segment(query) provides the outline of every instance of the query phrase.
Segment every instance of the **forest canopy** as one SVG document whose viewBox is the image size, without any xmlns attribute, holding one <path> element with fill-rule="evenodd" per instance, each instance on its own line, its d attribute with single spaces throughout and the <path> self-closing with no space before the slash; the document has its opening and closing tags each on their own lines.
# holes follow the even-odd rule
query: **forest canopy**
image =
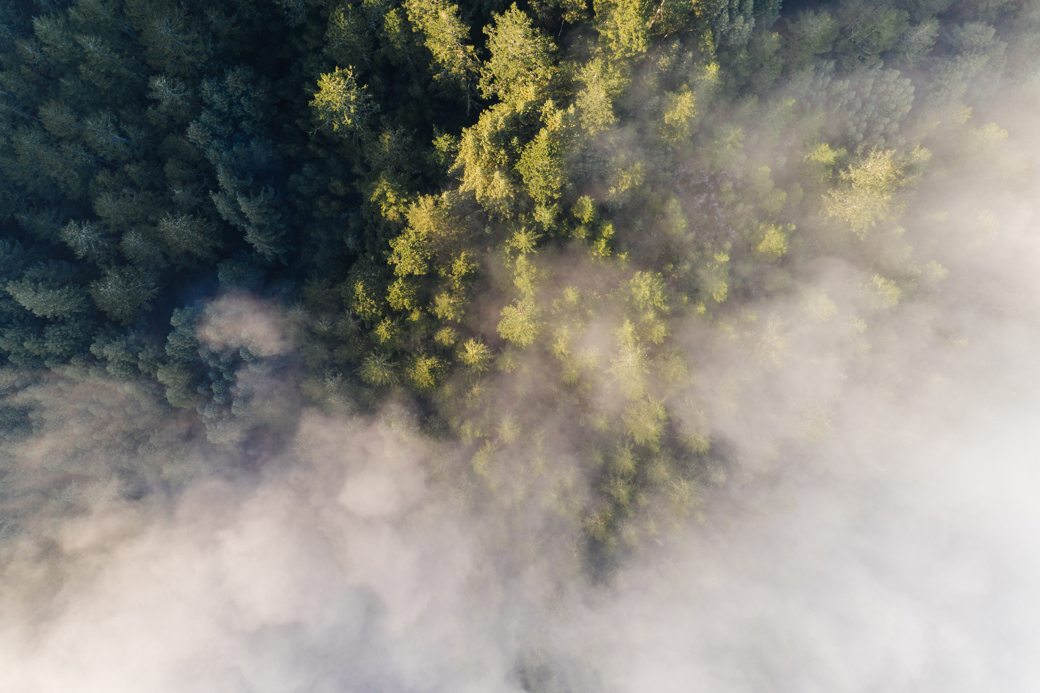
<svg viewBox="0 0 1040 693">
<path fill-rule="evenodd" d="M 256 372 L 294 377 L 300 402 L 329 411 L 371 412 L 404 397 L 415 403 L 426 434 L 460 444 L 466 463 L 445 473 L 461 486 L 521 507 L 534 494 L 579 524 L 592 554 L 607 554 L 693 512 L 701 493 L 726 481 L 726 445 L 712 436 L 701 401 L 687 393 L 699 359 L 685 325 L 708 325 L 745 339 L 749 304 L 792 292 L 799 276 L 821 258 L 837 257 L 862 270 L 877 320 L 854 324 L 849 340 L 883 329 L 884 310 L 939 290 L 947 271 L 900 225 L 937 155 L 970 160 L 1008 135 L 977 116 L 999 92 L 1037 79 L 1040 6 L 1035 0 L 851 0 L 783 3 L 778 0 L 483 0 L 451 4 L 445 0 L 13 0 L 0 5 L 0 389 L 6 396 L 49 378 L 125 384 L 156 393 L 171 415 L 190 417 L 216 445 L 279 428 L 248 383 Z M 210 338 L 237 314 L 212 307 L 228 296 L 250 296 L 281 308 L 291 349 L 261 341 Z M 3 404 L 0 423 L 8 441 L 32 434 L 32 406 Z M 567 424 L 567 440 L 519 434 L 530 410 Z M 176 474 L 127 468 L 132 488 L 175 483 Z M 766 365 L 783 357 L 783 337 L 744 344 Z M 822 295 L 810 315 L 826 321 L 838 308 Z M 7 485 L 7 501 L 26 490 Z"/>
</svg>

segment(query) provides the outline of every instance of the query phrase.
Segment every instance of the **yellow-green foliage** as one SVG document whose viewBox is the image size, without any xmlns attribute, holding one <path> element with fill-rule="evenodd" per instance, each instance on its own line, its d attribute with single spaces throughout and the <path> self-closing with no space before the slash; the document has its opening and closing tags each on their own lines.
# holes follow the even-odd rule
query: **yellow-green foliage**
<svg viewBox="0 0 1040 693">
<path fill-rule="evenodd" d="M 876 303 L 880 307 L 893 307 L 897 305 L 902 298 L 902 291 L 898 285 L 893 281 L 884 277 L 879 274 L 875 274 L 871 279 L 869 283 L 869 289 Z"/>
<path fill-rule="evenodd" d="M 831 175 L 834 167 L 840 159 L 846 155 L 846 151 L 843 147 L 836 150 L 831 147 L 829 143 L 823 142 L 814 148 L 810 153 L 805 156 L 805 161 L 809 162 L 816 167 L 816 173 L 820 180 L 827 180 Z"/>
<path fill-rule="evenodd" d="M 607 222 L 601 225 L 598 236 L 593 241 L 590 247 L 590 251 L 593 256 L 599 258 L 608 258 L 612 252 L 612 245 L 614 237 L 614 228 L 612 223 Z"/>
<path fill-rule="evenodd" d="M 552 57 L 555 47 L 546 35 L 534 27 L 530 18 L 514 4 L 503 13 L 494 15 L 495 25 L 483 28 L 488 37 L 487 46 L 491 56 L 483 68 L 480 80 L 480 87 L 486 98 L 496 97 L 507 102 L 522 103 L 534 100 L 544 95 L 555 74 Z"/>
<path fill-rule="evenodd" d="M 729 263 L 730 259 L 728 253 L 714 253 L 701 274 L 705 289 L 715 302 L 722 303 L 727 299 L 729 292 Z"/>
<path fill-rule="evenodd" d="M 407 0 L 405 4 L 409 20 L 424 35 L 424 43 L 433 55 L 435 61 L 441 70 L 434 78 L 439 79 L 449 79 L 464 84 L 477 73 L 479 66 L 473 46 L 469 45 L 469 27 L 461 21 L 459 7 L 440 0 Z"/>
<path fill-rule="evenodd" d="M 630 300 L 639 314 L 641 335 L 650 342 L 656 344 L 662 343 L 668 335 L 668 329 L 662 316 L 669 312 L 666 295 L 666 288 L 661 274 L 654 272 L 636 272 L 629 283 L 630 293 Z"/>
<path fill-rule="evenodd" d="M 565 149 L 561 131 L 562 127 L 563 113 L 558 111 L 549 116 L 547 125 L 538 134 L 522 151 L 517 167 L 523 179 L 529 195 L 537 202 L 541 204 L 549 203 L 559 198 L 563 187 L 566 181 L 564 155 Z"/>
<path fill-rule="evenodd" d="M 827 215 L 840 221 L 852 232 L 861 236 L 881 222 L 891 217 L 894 197 L 902 181 L 903 172 L 893 150 L 874 150 L 840 174 L 843 184 L 840 188 L 828 192 L 825 199 L 825 210 Z"/>
<path fill-rule="evenodd" d="M 636 444 L 656 447 L 664 430 L 664 423 L 667 419 L 665 408 L 661 402 L 648 398 L 642 398 L 630 404 L 626 409 L 623 417 L 627 433 L 631 436 Z"/>
<path fill-rule="evenodd" d="M 668 92 L 664 95 L 665 105 L 662 117 L 662 133 L 665 141 L 671 144 L 678 144 L 688 141 L 694 132 L 698 114 L 696 97 L 687 84 L 683 84 L 677 92 Z"/>
<path fill-rule="evenodd" d="M 626 319 L 616 333 L 618 345 L 618 349 L 610 364 L 610 372 L 623 395 L 630 399 L 635 399 L 640 397 L 644 394 L 646 386 L 646 380 L 649 370 L 645 348 L 640 345 L 634 324 Z"/>
<path fill-rule="evenodd" d="M 420 392 L 430 392 L 437 386 L 445 365 L 441 359 L 435 356 L 427 355 L 418 355 L 410 360 L 406 368 L 406 375 L 412 388 Z"/>
<path fill-rule="evenodd" d="M 343 130 L 349 132 L 358 131 L 365 126 L 368 116 L 378 108 L 367 93 L 364 86 L 357 83 L 353 69 L 349 67 L 345 69 L 337 68 L 333 72 L 321 75 L 318 84 L 319 90 L 310 104 L 316 119 L 323 126 L 335 131 Z"/>
<path fill-rule="evenodd" d="M 578 78 L 583 87 L 577 94 L 574 100 L 579 122 L 587 135 L 593 136 L 605 131 L 618 122 L 614 112 L 614 104 L 627 81 L 620 73 L 617 67 L 599 57 L 584 64 L 579 71 Z"/>
<path fill-rule="evenodd" d="M 522 227 L 513 233 L 512 237 L 507 242 L 507 247 L 522 256 L 535 252 L 540 235 L 532 229 L 526 227 Z"/>
<path fill-rule="evenodd" d="M 656 272 L 636 272 L 630 281 L 630 293 L 631 299 L 638 310 L 645 315 L 660 311 L 667 314 L 668 310 L 665 286 L 662 275 Z"/>
<path fill-rule="evenodd" d="M 572 209 L 573 216 L 582 224 L 586 224 L 593 221 L 596 213 L 594 200 L 590 197 L 586 195 L 579 198 L 575 203 Z"/>
<path fill-rule="evenodd" d="M 430 270 L 429 263 L 436 255 L 443 253 L 453 247 L 460 234 L 460 228 L 457 220 L 453 218 L 444 200 L 434 196 L 422 196 L 407 209 L 408 228 L 390 243 L 392 251 L 390 261 L 399 276 L 424 275 Z"/>
<path fill-rule="evenodd" d="M 446 326 L 439 329 L 434 335 L 434 341 L 441 346 L 446 347 L 450 347 L 454 345 L 458 338 L 458 333 L 454 328 Z"/>
<path fill-rule="evenodd" d="M 390 286 L 387 295 L 387 302 L 394 310 L 401 311 L 410 311 L 418 308 L 418 284 L 409 278 L 405 277 L 398 277 Z"/>
<path fill-rule="evenodd" d="M 489 364 L 492 356 L 492 352 L 486 345 L 479 341 L 471 338 L 461 345 L 459 353 L 459 360 L 474 372 L 479 373 L 487 370 Z"/>
<path fill-rule="evenodd" d="M 395 320 L 391 318 L 384 318 L 375 328 L 373 333 L 378 343 L 384 347 L 393 349 L 400 346 L 403 332 L 399 323 Z"/>
<path fill-rule="evenodd" d="M 70 369 L 80 377 L 157 379 L 173 405 L 195 410 L 213 439 L 229 441 L 254 425 L 246 375 L 269 368 L 261 355 L 196 339 L 209 298 L 254 296 L 286 305 L 286 338 L 308 368 L 301 391 L 316 404 L 378 409 L 399 384 L 421 395 L 424 425 L 476 451 L 472 467 L 439 461 L 437 472 L 465 497 L 475 482 L 513 521 L 553 507 L 584 528 L 590 552 L 637 544 L 697 506 L 702 487 L 726 481 L 728 448 L 711 449 L 712 411 L 736 421 L 748 377 L 780 377 L 802 336 L 826 335 L 849 360 L 879 341 L 886 322 L 878 312 L 918 298 L 938 312 L 961 291 L 930 301 L 947 272 L 928 255 L 957 235 L 933 236 L 935 226 L 973 225 L 980 249 L 1002 243 L 1001 212 L 940 217 L 912 195 L 929 155 L 920 140 L 942 148 L 941 163 L 967 184 L 932 179 L 928 190 L 969 190 L 977 171 L 998 171 L 1001 185 L 1029 185 L 1028 162 L 1002 127 L 972 123 L 972 113 L 1030 74 L 1039 22 L 1025 2 L 961 2 L 890 0 L 784 4 L 771 0 L 531 0 L 521 4 L 448 0 L 239 0 L 216 3 L 21 0 L 0 5 L 0 362 L 35 373 Z M 835 258 L 864 281 L 858 296 L 837 284 L 799 294 L 797 282 Z M 715 344 L 747 372 L 710 373 L 699 345 Z M 756 321 L 748 306 L 798 301 L 802 308 Z M 775 386 L 799 385 L 793 371 Z"/>
<path fill-rule="evenodd" d="M 772 261 L 778 261 L 787 253 L 788 247 L 788 236 L 794 229 L 793 224 L 786 227 L 781 227 L 775 224 L 763 224 L 760 233 L 761 239 L 756 247 L 757 251 L 767 258 Z"/>
<path fill-rule="evenodd" d="M 502 309 L 500 321 L 497 328 L 498 334 L 519 347 L 527 347 L 534 344 L 539 335 L 542 325 L 541 317 L 542 311 L 533 297 L 518 300 Z"/>
<path fill-rule="evenodd" d="M 483 111 L 476 124 L 464 130 L 459 147 L 459 152 L 452 170 L 461 174 L 460 191 L 471 193 L 479 203 L 498 215 L 507 216 L 511 210 L 517 191 L 510 171 L 518 155 L 514 128 L 520 124 L 520 114 L 509 104 L 501 103 Z"/>
<path fill-rule="evenodd" d="M 383 171 L 377 179 L 368 183 L 365 187 L 366 198 L 370 204 L 373 211 L 378 211 L 380 217 L 395 224 L 403 223 L 409 200 L 399 176 L 395 176 L 392 172 Z"/>
<path fill-rule="evenodd" d="M 461 320 L 464 314 L 465 301 L 461 296 L 456 293 L 448 291 L 442 291 L 435 295 L 432 308 L 435 316 L 439 319 L 445 321 L 457 321 Z"/>
<path fill-rule="evenodd" d="M 647 15 L 649 4 L 644 0 L 595 0 L 594 5 L 596 18 L 601 39 L 611 54 L 612 60 L 621 61 L 643 56 L 649 46 L 649 39 Z"/>
<path fill-rule="evenodd" d="M 383 308 L 379 283 L 369 272 L 353 272 L 353 277 L 349 278 L 343 287 L 344 298 L 351 312 L 363 320 L 374 323 L 383 313 Z"/>
<path fill-rule="evenodd" d="M 455 255 L 450 266 L 442 270 L 442 276 L 447 276 L 449 284 L 453 290 L 460 291 L 464 289 L 466 285 L 466 280 L 477 270 L 479 266 L 473 255 L 470 251 L 463 250 Z"/>
</svg>

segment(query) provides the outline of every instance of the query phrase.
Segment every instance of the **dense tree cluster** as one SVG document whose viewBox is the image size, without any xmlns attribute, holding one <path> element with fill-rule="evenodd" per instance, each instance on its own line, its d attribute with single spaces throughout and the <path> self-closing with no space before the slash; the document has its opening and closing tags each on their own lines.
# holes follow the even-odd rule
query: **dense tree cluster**
<svg viewBox="0 0 1040 693">
<path fill-rule="evenodd" d="M 724 453 L 690 400 L 680 421 L 668 406 L 696 366 L 673 338 L 674 327 L 694 319 L 724 324 L 751 302 L 789 289 L 800 268 L 823 255 L 845 257 L 870 271 L 874 293 L 887 305 L 928 290 L 943 269 L 913 249 L 896 223 L 930 161 L 932 141 L 1000 139 L 999 128 L 976 128 L 970 115 L 1002 86 L 1035 78 L 1040 4 L 1030 0 L 855 0 L 786 3 L 775 0 L 476 0 L 13 0 L 0 6 L 0 339 L 5 392 L 49 369 L 74 380 L 115 379 L 162 389 L 171 407 L 196 411 L 214 441 L 235 440 L 256 421 L 241 373 L 256 368 L 304 369 L 303 396 L 320 407 L 372 409 L 406 389 L 420 402 L 428 431 L 464 444 L 466 484 L 520 507 L 536 498 L 579 520 L 593 549 L 610 551 L 690 512 L 702 489 L 723 479 Z M 283 306 L 299 358 L 199 338 L 208 300 L 228 294 L 252 294 Z M 31 406 L 0 406 L 0 422 L 13 437 L 31 427 Z M 525 435 L 534 412 L 566 429 L 567 436 Z"/>
</svg>

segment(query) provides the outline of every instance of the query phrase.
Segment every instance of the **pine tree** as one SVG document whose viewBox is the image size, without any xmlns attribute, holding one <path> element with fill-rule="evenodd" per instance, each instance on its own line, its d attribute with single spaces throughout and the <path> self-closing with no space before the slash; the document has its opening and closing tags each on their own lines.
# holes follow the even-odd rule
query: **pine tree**
<svg viewBox="0 0 1040 693">
<path fill-rule="evenodd" d="M 495 97 L 507 103 L 520 104 L 548 96 L 548 89 L 555 76 L 552 54 L 555 47 L 546 35 L 535 28 L 530 18 L 513 4 L 504 14 L 494 14 L 495 24 L 484 29 L 488 37 L 487 44 L 490 55 L 482 70 L 479 86 L 485 98 Z"/>
<path fill-rule="evenodd" d="M 151 300 L 157 295 L 157 288 L 153 280 L 141 270 L 130 266 L 116 266 L 105 269 L 103 277 L 91 283 L 89 287 L 90 294 L 98 308 L 112 319 L 122 324 L 129 324 L 141 310 L 148 309 Z"/>
<path fill-rule="evenodd" d="M 86 310 L 88 304 L 84 293 L 79 286 L 69 285 L 72 278 L 71 268 L 65 263 L 52 261 L 36 265 L 25 273 L 19 281 L 9 282 L 6 286 L 7 291 L 15 301 L 35 316 L 43 318 L 66 318 Z"/>
<path fill-rule="evenodd" d="M 337 67 L 332 73 L 323 74 L 318 82 L 319 90 L 310 104 L 316 120 L 322 127 L 348 135 L 360 133 L 364 130 L 372 114 L 379 109 L 366 92 L 364 86 L 358 84 L 352 68 L 341 69 Z"/>
<path fill-rule="evenodd" d="M 423 34 L 425 46 L 432 54 L 435 62 L 440 69 L 433 79 L 454 82 L 467 94 L 478 73 L 479 66 L 474 47 L 469 44 L 469 27 L 462 22 L 458 6 L 449 4 L 443 0 L 407 0 L 405 4 L 410 22 Z"/>
</svg>

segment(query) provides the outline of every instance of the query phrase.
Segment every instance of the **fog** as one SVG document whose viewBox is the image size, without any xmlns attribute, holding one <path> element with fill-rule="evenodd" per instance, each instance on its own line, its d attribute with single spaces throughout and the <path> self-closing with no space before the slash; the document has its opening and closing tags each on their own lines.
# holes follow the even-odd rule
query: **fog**
<svg viewBox="0 0 1040 693">
<path fill-rule="evenodd" d="M 72 468 L 111 469 L 106 481 L 25 495 L 18 527 L 0 547 L 0 689 L 14 693 L 62 691 L 662 691 L 1034 691 L 1040 684 L 1040 558 L 1036 422 L 1039 418 L 1040 262 L 1036 175 L 1027 171 L 1009 185 L 1008 161 L 1036 164 L 1040 148 L 1030 127 L 1035 99 L 1025 96 L 977 117 L 1011 130 L 1011 138 L 983 167 L 937 165 L 903 222 L 915 242 L 928 243 L 949 273 L 936 298 L 885 307 L 869 289 L 870 271 L 834 258 L 800 270 L 797 286 L 725 325 L 694 321 L 672 327 L 697 369 L 686 390 L 666 403 L 676 417 L 705 428 L 730 452 L 689 518 L 626 552 L 602 575 L 582 571 L 576 526 L 534 503 L 519 520 L 490 502 L 472 503 L 449 469 L 461 454 L 454 443 L 422 434 L 410 401 L 395 402 L 375 416 L 301 408 L 293 394 L 293 369 L 255 366 L 245 381 L 257 394 L 250 425 L 216 444 L 130 387 L 43 381 L 22 395 L 40 403 L 44 434 L 7 446 L 7 484 Z M 283 358 L 290 348 L 279 309 L 254 298 L 229 295 L 209 310 L 234 319 L 200 326 L 200 337 L 213 345 L 258 343 L 265 359 Z M 118 469 L 131 463 L 173 483 L 168 492 L 135 496 L 120 488 Z M 550 466 L 566 426 L 533 412 L 523 434 L 548 430 L 542 453 Z M 119 436 L 152 439 L 144 457 L 128 458 Z M 282 417 L 286 431 L 251 442 L 262 424 Z M 867 314 L 883 327 L 866 340 L 854 320 Z M 710 409 L 688 408 L 703 397 Z"/>
</svg>

